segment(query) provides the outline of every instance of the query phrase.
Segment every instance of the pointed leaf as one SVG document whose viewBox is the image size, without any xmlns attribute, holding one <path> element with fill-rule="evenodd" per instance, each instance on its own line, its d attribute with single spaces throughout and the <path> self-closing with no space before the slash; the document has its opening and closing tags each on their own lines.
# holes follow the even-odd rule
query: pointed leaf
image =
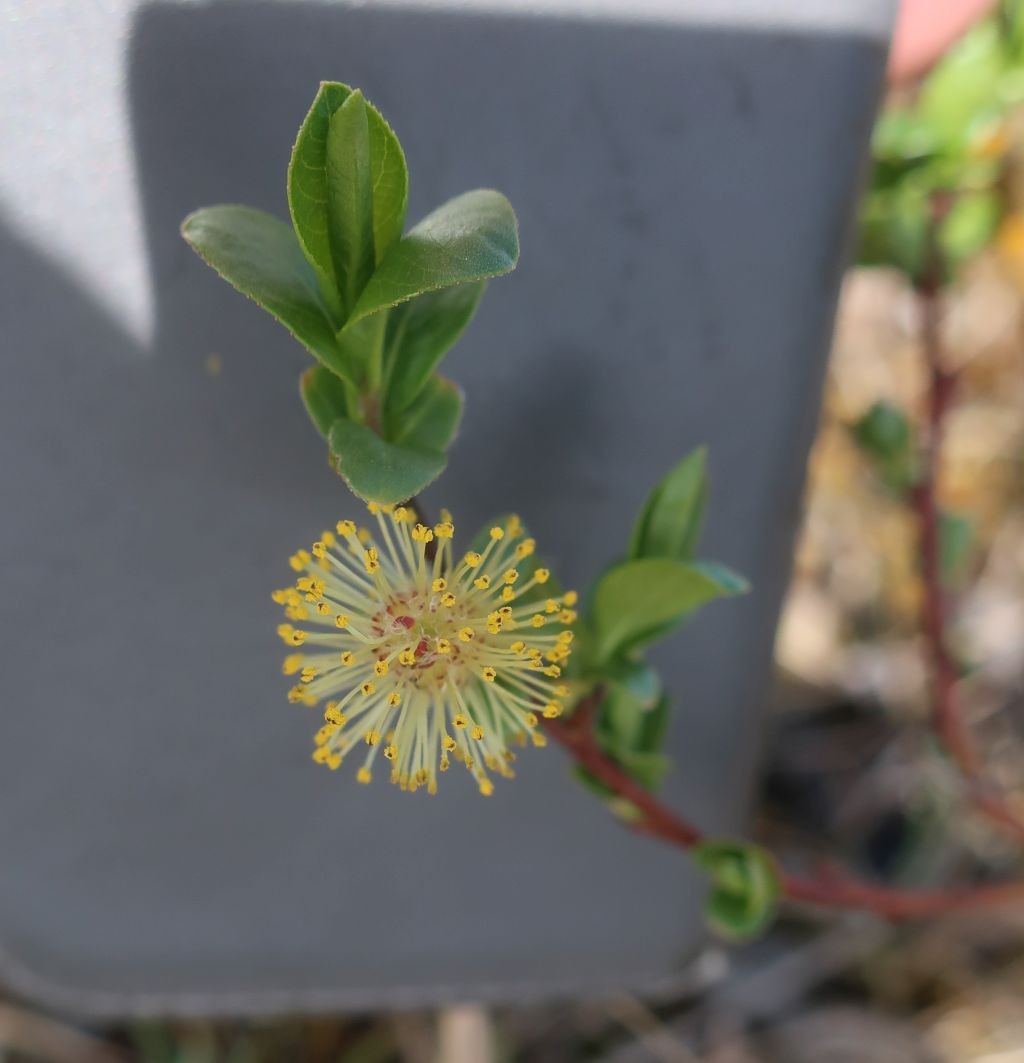
<svg viewBox="0 0 1024 1063">
<path fill-rule="evenodd" d="M 373 199 L 370 160 L 368 107 L 361 93 L 354 90 L 330 119 L 327 136 L 327 171 L 328 211 L 333 259 L 344 305 L 351 308 L 375 268 L 373 227 Z"/>
<path fill-rule="evenodd" d="M 340 375 L 348 377 L 349 371 L 338 346 L 313 270 L 304 257 L 292 229 L 272 215 L 252 208 L 235 205 L 220 205 L 199 210 L 188 216 L 182 224 L 182 235 L 197 253 L 230 284 L 261 306 L 279 321 L 317 358 Z"/>
<path fill-rule="evenodd" d="M 592 611 L 596 655 L 602 660 L 626 651 L 663 633 L 695 608 L 723 595 L 717 582 L 693 566 L 667 559 L 645 558 L 620 564 L 604 574 L 595 589 Z"/>
<path fill-rule="evenodd" d="M 389 434 L 392 441 L 401 445 L 440 452 L 447 450 L 456 435 L 461 417 L 463 405 L 463 396 L 460 388 L 450 380 L 434 374 L 414 403 L 397 418 L 395 430 Z"/>
<path fill-rule="evenodd" d="M 348 410 L 345 384 L 338 376 L 321 366 L 313 366 L 305 371 L 300 378 L 300 393 L 308 414 L 314 425 L 326 439 L 329 435 L 331 426 L 337 419 L 347 417 Z"/>
<path fill-rule="evenodd" d="M 388 504 L 404 501 L 414 496 L 440 475 L 447 463 L 445 456 L 434 451 L 400 446 L 384 441 L 369 428 L 346 419 L 337 419 L 330 429 L 329 442 L 334 467 L 355 494 L 366 501 Z"/>
<path fill-rule="evenodd" d="M 717 562 L 707 561 L 692 561 L 692 567 L 713 581 L 718 587 L 721 596 L 730 597 L 748 593 L 750 589 L 750 584 L 743 576 L 724 565 Z"/>
<path fill-rule="evenodd" d="M 423 294 L 395 308 L 389 317 L 385 359 L 386 405 L 389 410 L 402 411 L 410 405 L 425 385 L 437 364 L 459 338 L 471 319 L 486 287 L 486 282 L 479 281 Z"/>
<path fill-rule="evenodd" d="M 299 132 L 288 169 L 288 198 L 292 220 L 302 248 L 315 268 L 331 306 L 336 326 L 342 323 L 344 309 L 340 294 L 345 288 L 345 271 L 339 268 L 332 243 L 328 169 L 328 135 L 333 116 L 352 95 L 352 89 L 340 83 L 328 82 L 322 84 Z M 404 156 L 397 138 L 379 112 L 367 102 L 365 108 L 373 198 L 372 219 L 374 262 L 378 264 L 402 234 L 407 206 L 408 178 Z"/>
<path fill-rule="evenodd" d="M 516 217 L 506 198 L 494 190 L 476 190 L 456 197 L 438 208 L 420 222 L 386 254 L 351 312 L 351 319 L 355 320 L 385 307 L 396 305 L 422 293 L 495 276 L 511 271 L 517 262 L 519 250 Z"/>
<path fill-rule="evenodd" d="M 630 558 L 661 557 L 687 560 L 692 557 L 702 522 L 707 491 L 706 464 L 706 449 L 702 447 L 694 450 L 674 467 L 653 489 L 639 515 L 631 537 L 629 552 Z"/>
</svg>

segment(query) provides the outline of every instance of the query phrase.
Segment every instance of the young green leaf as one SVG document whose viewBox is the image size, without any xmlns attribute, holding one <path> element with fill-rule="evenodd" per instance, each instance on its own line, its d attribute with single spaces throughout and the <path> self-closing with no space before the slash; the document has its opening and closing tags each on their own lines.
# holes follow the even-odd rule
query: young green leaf
<svg viewBox="0 0 1024 1063">
<path fill-rule="evenodd" d="M 434 451 L 400 446 L 384 441 L 369 428 L 346 419 L 337 419 L 329 431 L 329 443 L 333 465 L 352 491 L 364 501 L 390 505 L 411 498 L 437 478 L 448 463 L 445 456 Z"/>
<path fill-rule="evenodd" d="M 750 589 L 750 584 L 743 576 L 721 563 L 709 561 L 694 561 L 691 566 L 717 584 L 721 596 L 731 597 L 748 593 Z"/>
<path fill-rule="evenodd" d="M 440 452 L 447 450 L 456 435 L 462 412 L 463 400 L 461 389 L 451 381 L 435 373 L 429 379 L 426 386 L 412 405 L 394 420 L 394 427 L 387 433 L 392 442 L 400 445 Z"/>
<path fill-rule="evenodd" d="M 387 339 L 385 345 L 385 404 L 388 411 L 398 413 L 409 407 L 425 386 L 437 364 L 459 338 L 471 319 L 486 287 L 484 280 L 426 293 L 396 307 L 389 315 Z"/>
<path fill-rule="evenodd" d="M 325 439 L 329 436 L 331 426 L 337 420 L 348 416 L 346 386 L 338 376 L 321 366 L 312 366 L 300 375 L 300 393 L 308 414 L 314 425 Z"/>
<path fill-rule="evenodd" d="M 182 235 L 199 256 L 234 287 L 266 310 L 281 323 L 324 365 L 347 380 L 352 375 L 337 343 L 314 271 L 306 260 L 291 228 L 273 216 L 252 208 L 235 205 L 222 205 L 201 209 L 189 215 L 182 224 Z"/>
<path fill-rule="evenodd" d="M 601 577 L 595 589 L 592 610 L 596 658 L 601 661 L 627 651 L 662 634 L 694 609 L 724 594 L 718 582 L 692 565 L 663 558 L 645 558 L 621 563 L 608 571 Z"/>
<path fill-rule="evenodd" d="M 658 557 L 688 560 L 692 557 L 702 522 L 707 492 L 706 463 L 706 450 L 702 447 L 693 451 L 681 461 L 657 484 L 648 497 L 638 517 L 632 533 L 629 549 L 629 558 Z"/>
<path fill-rule="evenodd" d="M 423 293 L 501 275 L 512 270 L 519 258 L 518 233 L 515 215 L 507 199 L 496 191 L 483 189 L 464 193 L 439 207 L 420 222 L 385 255 L 351 312 L 350 320 L 355 320 L 384 308 L 396 305 Z"/>
<path fill-rule="evenodd" d="M 375 268 L 373 224 L 373 180 L 370 167 L 369 126 L 368 105 L 359 90 L 352 92 L 331 118 L 327 133 L 327 174 L 328 214 L 333 258 L 344 306 L 352 307 Z"/>
<path fill-rule="evenodd" d="M 326 296 L 331 299 L 331 310 L 336 327 L 342 323 L 346 309 L 340 293 L 358 286 L 348 280 L 343 244 L 337 245 L 338 221 L 332 217 L 332 200 L 328 160 L 329 134 L 333 118 L 354 92 L 347 86 L 333 81 L 322 84 L 298 134 L 288 169 L 288 197 L 291 216 L 301 246 L 317 273 Z M 372 190 L 372 240 L 374 265 L 379 264 L 402 234 L 407 206 L 408 180 L 406 164 L 398 139 L 378 111 L 364 100 L 369 173 Z M 335 137 L 335 163 L 344 158 L 346 144 Z"/>
<path fill-rule="evenodd" d="M 771 856 L 759 847 L 745 842 L 717 839 L 701 843 L 692 850 L 692 855 L 698 866 L 708 873 L 712 881 L 712 888 L 706 902 L 706 915 L 712 928 L 723 937 L 736 940 L 752 937 L 763 931 L 774 917 L 781 890 L 777 868 Z"/>
</svg>

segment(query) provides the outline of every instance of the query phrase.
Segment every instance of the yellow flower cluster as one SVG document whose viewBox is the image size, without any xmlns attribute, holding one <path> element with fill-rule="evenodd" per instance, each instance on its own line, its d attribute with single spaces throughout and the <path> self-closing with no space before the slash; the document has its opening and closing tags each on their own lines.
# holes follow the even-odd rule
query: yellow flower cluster
<svg viewBox="0 0 1024 1063">
<path fill-rule="evenodd" d="M 313 759 L 335 770 L 357 745 L 368 749 L 356 778 L 369 783 L 378 752 L 391 763 L 390 779 L 404 790 L 437 792 L 437 776 L 457 760 L 471 772 L 485 796 L 494 790 L 490 774 L 512 777 L 510 743 L 545 745 L 538 717 L 557 718 L 570 691 L 560 679 L 573 639 L 575 591 L 547 598 L 539 591 L 551 574 L 533 562 L 535 546 L 515 517 L 491 529 L 484 549 L 453 558 L 454 525 L 447 514 L 432 529 L 418 522 L 411 508 L 369 505 L 380 529 L 376 539 L 347 519 L 289 560 L 298 575 L 295 585 L 273 592 L 288 617 L 277 632 L 294 651 L 285 658 L 284 673 L 299 678 L 288 694 L 290 701 L 313 706 L 325 701 L 324 723 L 317 733 Z"/>
</svg>

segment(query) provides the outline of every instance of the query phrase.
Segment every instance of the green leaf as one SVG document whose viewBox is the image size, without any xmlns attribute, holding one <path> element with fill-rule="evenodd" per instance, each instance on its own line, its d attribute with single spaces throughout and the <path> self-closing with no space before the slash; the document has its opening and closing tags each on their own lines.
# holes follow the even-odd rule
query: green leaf
<svg viewBox="0 0 1024 1063">
<path fill-rule="evenodd" d="M 350 379 L 351 374 L 340 350 L 313 270 L 305 258 L 291 228 L 273 216 L 252 208 L 234 205 L 222 205 L 201 209 L 189 215 L 182 224 L 182 235 L 200 257 L 241 293 L 249 297 L 284 325 L 317 359 L 340 376 Z"/>
<path fill-rule="evenodd" d="M 327 170 L 328 220 L 333 261 L 345 308 L 353 306 L 375 267 L 373 224 L 373 180 L 370 169 L 369 120 L 366 102 L 360 91 L 353 91 L 333 115 L 328 125 L 326 158 Z"/>
<path fill-rule="evenodd" d="M 898 493 L 908 490 L 914 478 L 914 467 L 913 438 L 909 420 L 901 409 L 885 401 L 878 401 L 852 425 L 852 432 L 855 440 L 862 451 L 874 462 L 876 469 L 886 486 Z"/>
<path fill-rule="evenodd" d="M 645 503 L 634 526 L 629 548 L 629 558 L 651 557 L 675 558 L 687 561 L 693 554 L 703 518 L 707 491 L 706 464 L 706 449 L 702 447 L 694 450 L 674 467 L 654 488 Z"/>
<path fill-rule="evenodd" d="M 660 635 L 694 609 L 723 595 L 722 589 L 716 581 L 692 565 L 661 558 L 646 558 L 621 563 L 603 574 L 595 589 L 592 610 L 596 655 L 599 660 L 604 660 Z"/>
<path fill-rule="evenodd" d="M 781 889 L 777 867 L 771 856 L 758 846 L 739 841 L 717 839 L 699 843 L 692 851 L 693 860 L 712 878 L 712 888 L 706 902 L 706 916 L 712 928 L 722 936 L 734 940 L 752 937 L 763 931 L 774 917 Z"/>
<path fill-rule="evenodd" d="M 995 192 L 978 192 L 958 197 L 941 225 L 938 240 L 947 271 L 953 273 L 990 244 L 995 236 L 1003 211 L 1001 198 Z"/>
<path fill-rule="evenodd" d="M 331 175 L 329 171 L 329 135 L 333 117 L 354 94 L 348 86 L 334 82 L 324 82 L 321 86 L 299 132 L 288 169 L 288 199 L 292 220 L 302 248 L 316 270 L 325 294 L 331 301 L 331 310 L 336 326 L 342 324 L 345 308 L 341 293 L 358 287 L 348 278 L 343 249 L 336 244 L 339 220 L 332 217 Z M 408 179 L 406 164 L 398 139 L 378 111 L 364 100 L 368 169 L 372 193 L 372 240 L 374 265 L 379 264 L 401 235 L 407 207 Z M 340 131 L 335 137 L 333 163 L 344 171 L 346 145 Z M 355 116 L 355 109 L 346 116 L 349 123 Z"/>
<path fill-rule="evenodd" d="M 657 671 L 642 660 L 615 658 L 604 664 L 597 678 L 607 682 L 612 689 L 621 690 L 635 700 L 641 710 L 647 710 L 654 706 L 661 694 L 660 680 Z"/>
<path fill-rule="evenodd" d="M 305 371 L 300 377 L 300 393 L 308 414 L 314 425 L 325 439 L 329 436 L 331 426 L 337 419 L 347 417 L 348 413 L 346 386 L 340 378 L 322 366 L 313 366 Z"/>
<path fill-rule="evenodd" d="M 718 587 L 720 596 L 727 597 L 738 596 L 748 593 L 750 589 L 750 583 L 740 574 L 720 563 L 709 561 L 694 561 L 691 566 L 713 581 Z"/>
<path fill-rule="evenodd" d="M 394 306 L 423 293 L 500 275 L 512 271 L 519 255 L 517 223 L 514 212 L 504 195 L 492 190 L 476 190 L 459 195 L 438 208 L 420 222 L 386 254 L 352 310 L 350 319 L 355 320 L 386 307 Z"/>
<path fill-rule="evenodd" d="M 451 381 L 435 373 L 413 404 L 396 419 L 395 427 L 388 435 L 393 442 L 401 445 L 440 452 L 446 451 L 454 439 L 461 419 L 463 404 L 462 390 Z"/>
<path fill-rule="evenodd" d="M 388 410 L 397 413 L 407 408 L 425 386 L 437 364 L 459 338 L 471 319 L 486 287 L 486 281 L 478 281 L 423 294 L 395 308 L 389 316 L 385 358 L 385 403 Z"/>
<path fill-rule="evenodd" d="M 939 515 L 939 546 L 940 568 L 943 581 L 953 586 L 962 578 L 973 551 L 974 539 L 974 526 L 972 521 L 963 515 L 943 510 Z"/>
<path fill-rule="evenodd" d="M 329 434 L 329 444 L 334 467 L 355 494 L 364 500 L 385 504 L 402 502 L 412 497 L 436 479 L 448 463 L 444 455 L 434 451 L 401 446 L 384 441 L 369 428 L 346 419 L 337 419 L 331 427 Z"/>
</svg>

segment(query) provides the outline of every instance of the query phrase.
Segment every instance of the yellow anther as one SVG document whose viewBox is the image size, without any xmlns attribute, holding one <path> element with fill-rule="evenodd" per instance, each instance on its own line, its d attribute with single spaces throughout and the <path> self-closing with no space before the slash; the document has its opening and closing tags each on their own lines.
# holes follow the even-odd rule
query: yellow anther
<svg viewBox="0 0 1024 1063">
<path fill-rule="evenodd" d="M 293 629 L 286 641 L 292 645 L 298 646 L 303 644 L 306 640 L 308 632 L 297 629 Z"/>
<path fill-rule="evenodd" d="M 343 712 L 341 711 L 337 702 L 332 701 L 327 704 L 324 715 L 325 721 L 340 726 L 346 722 L 346 718 Z"/>
<path fill-rule="evenodd" d="M 518 545 L 515 552 L 518 559 L 523 559 L 533 554 L 536 547 L 536 543 L 534 539 L 528 538 Z"/>
<path fill-rule="evenodd" d="M 315 734 L 314 740 L 317 745 L 324 745 L 337 733 L 338 729 L 336 725 L 329 723 L 325 723 Z"/>
<path fill-rule="evenodd" d="M 525 642 L 519 640 L 512 643 L 510 647 L 510 651 L 518 655 L 523 654 L 527 648 Z"/>
<path fill-rule="evenodd" d="M 453 738 L 449 735 L 445 734 L 443 737 L 443 741 L 444 749 L 448 752 L 452 752 L 456 750 L 457 744 Z"/>
<path fill-rule="evenodd" d="M 407 666 L 415 665 L 416 659 L 414 649 L 408 648 L 400 652 L 398 659 L 400 664 Z"/>
<path fill-rule="evenodd" d="M 504 621 L 509 620 L 512 616 L 512 609 L 508 606 L 502 606 L 497 611 L 497 615 Z"/>
<path fill-rule="evenodd" d="M 538 568 L 534 574 L 534 579 L 536 583 L 541 584 L 548 582 L 550 575 L 550 570 L 545 568 Z"/>
<path fill-rule="evenodd" d="M 559 633 L 557 637 L 557 642 L 564 644 L 568 644 L 572 642 L 574 638 L 574 633 L 570 630 L 566 630 Z"/>
<path fill-rule="evenodd" d="M 570 694 L 570 688 L 564 684 L 559 684 L 554 689 L 554 693 L 559 697 L 568 697 Z"/>
<path fill-rule="evenodd" d="M 380 511 L 381 507 L 375 502 L 372 501 L 367 503 L 367 508 L 371 515 L 375 515 Z"/>
<path fill-rule="evenodd" d="M 300 678 L 302 683 L 310 683 L 316 678 L 317 674 L 316 669 L 310 666 L 306 666 L 302 670 Z"/>
<path fill-rule="evenodd" d="M 467 727 L 467 719 L 463 714 L 459 713 L 453 717 L 453 725 L 457 728 L 461 729 Z"/>
<path fill-rule="evenodd" d="M 313 750 L 312 758 L 316 763 L 325 764 L 327 763 L 331 755 L 329 748 L 325 746 L 319 746 Z"/>
<path fill-rule="evenodd" d="M 444 578 L 440 577 L 432 581 L 432 590 L 437 593 L 445 591 L 447 587 L 447 582 Z"/>
<path fill-rule="evenodd" d="M 359 528 L 357 531 L 356 536 L 359 542 L 364 545 L 372 540 L 371 532 L 366 528 Z"/>
<path fill-rule="evenodd" d="M 548 744 L 547 737 L 543 732 L 537 731 L 531 732 L 531 740 L 534 746 L 538 748 L 543 748 Z"/>
<path fill-rule="evenodd" d="M 578 595 L 576 591 L 567 591 L 562 597 L 563 602 L 565 605 L 570 607 L 575 605 L 578 600 Z"/>
<path fill-rule="evenodd" d="M 490 579 L 487 575 L 483 575 L 473 580 L 474 584 L 478 589 L 485 590 L 490 587 Z"/>
<path fill-rule="evenodd" d="M 284 675 L 291 675 L 296 673 L 303 667 L 304 657 L 302 654 L 290 654 L 285 659 L 283 663 L 282 670 Z"/>
<path fill-rule="evenodd" d="M 348 615 L 344 614 L 338 614 L 335 618 L 335 625 L 339 628 L 344 628 L 349 625 L 350 619 Z"/>
<path fill-rule="evenodd" d="M 489 534 L 491 539 L 495 541 L 499 541 L 504 538 L 505 532 L 501 527 L 496 526 L 491 528 Z"/>
<path fill-rule="evenodd" d="M 545 675 L 551 678 L 557 678 L 561 676 L 561 669 L 556 665 L 550 665 L 542 670 Z"/>
<path fill-rule="evenodd" d="M 379 732 L 371 729 L 365 733 L 364 738 L 365 743 L 369 746 L 376 746 L 380 741 L 381 736 Z"/>
<path fill-rule="evenodd" d="M 411 533 L 411 538 L 415 541 L 425 543 L 433 541 L 434 535 L 433 531 L 421 523 L 417 523 Z"/>
<path fill-rule="evenodd" d="M 300 685 L 292 687 L 287 693 L 287 700 L 291 703 L 305 702 L 308 696 L 306 689 Z"/>
<path fill-rule="evenodd" d="M 441 772 L 445 772 L 449 770 L 450 764 L 450 760 L 446 757 L 441 757 L 439 764 L 439 769 Z"/>
<path fill-rule="evenodd" d="M 330 615 L 330 606 L 325 602 L 322 601 L 317 604 L 317 611 L 319 615 L 324 616 Z"/>
<path fill-rule="evenodd" d="M 371 782 L 372 776 L 370 769 L 364 766 L 359 769 L 356 777 L 358 782 L 362 784 L 368 784 Z"/>
<path fill-rule="evenodd" d="M 491 796 L 493 793 L 493 783 L 487 778 L 479 779 L 479 792 L 484 796 Z"/>
<path fill-rule="evenodd" d="M 564 624 L 573 624 L 577 619 L 578 613 L 574 610 L 566 609 L 559 614 L 558 621 Z"/>
<path fill-rule="evenodd" d="M 348 667 L 352 666 L 355 661 L 355 655 L 350 651 L 343 651 L 340 655 L 340 661 L 343 666 Z"/>
<path fill-rule="evenodd" d="M 436 651 L 441 654 L 449 654 L 451 650 L 451 644 L 449 640 L 444 638 L 438 638 L 436 642 Z"/>
<path fill-rule="evenodd" d="M 288 596 L 290 588 L 279 589 L 272 592 L 271 597 L 276 604 L 285 605 L 288 601 Z"/>
<path fill-rule="evenodd" d="M 388 705 L 392 707 L 398 706 L 401 702 L 401 695 L 396 691 L 394 691 L 388 695 L 387 701 Z"/>
<path fill-rule="evenodd" d="M 458 638 L 463 642 L 470 642 L 474 637 L 474 632 L 471 627 L 465 626 L 458 630 Z"/>
<path fill-rule="evenodd" d="M 434 531 L 439 539 L 451 539 L 454 534 L 454 526 L 452 522 L 448 521 L 444 521 L 435 525 Z"/>
<path fill-rule="evenodd" d="M 374 667 L 375 674 L 379 677 L 385 676 L 389 670 L 389 666 L 387 661 L 383 659 L 380 659 L 375 662 Z"/>
<path fill-rule="evenodd" d="M 327 551 L 324 541 L 317 541 L 312 544 L 312 553 L 315 558 L 325 558 Z"/>
<path fill-rule="evenodd" d="M 393 761 L 397 753 L 397 749 L 395 745 L 391 744 L 386 746 L 382 751 L 385 758 Z"/>
<path fill-rule="evenodd" d="M 456 598 L 454 594 L 450 592 L 446 592 L 440 599 L 440 604 L 446 608 L 450 608 L 454 606 L 456 602 Z"/>
<path fill-rule="evenodd" d="M 558 612 L 560 608 L 559 602 L 555 599 L 548 599 L 545 604 L 545 612 L 548 614 L 552 614 Z"/>
<path fill-rule="evenodd" d="M 516 593 L 514 589 L 510 586 L 504 586 L 502 589 L 501 596 L 502 600 L 507 602 L 514 600 Z"/>
<path fill-rule="evenodd" d="M 392 518 L 397 523 L 403 523 L 407 518 L 408 512 L 407 508 L 403 506 L 397 506 L 392 512 Z"/>
<path fill-rule="evenodd" d="M 329 548 L 335 545 L 337 540 L 334 533 L 328 529 L 322 532 L 321 539 L 325 546 Z"/>
<path fill-rule="evenodd" d="M 471 737 L 476 741 L 481 741 L 484 736 L 484 728 L 478 724 L 471 729 Z"/>
<path fill-rule="evenodd" d="M 360 685 L 360 690 L 363 696 L 368 696 L 375 692 L 376 688 L 374 683 L 371 681 L 366 681 Z"/>
<path fill-rule="evenodd" d="M 364 551 L 364 563 L 366 571 L 371 574 L 377 571 L 380 567 L 377 550 L 373 546 Z"/>
<path fill-rule="evenodd" d="M 538 614 L 533 615 L 530 619 L 530 623 L 533 627 L 538 628 L 544 626 L 546 622 L 546 618 L 544 614 Z"/>
<path fill-rule="evenodd" d="M 334 753 L 327 759 L 327 765 L 330 770 L 337 770 L 341 766 L 343 759 L 339 753 Z"/>
<path fill-rule="evenodd" d="M 502 629 L 502 623 L 500 617 L 496 617 L 492 618 L 488 618 L 486 622 L 486 629 L 489 634 L 496 635 L 500 633 Z"/>
<path fill-rule="evenodd" d="M 529 712 L 524 715 L 524 721 L 529 729 L 537 728 L 538 723 L 538 719 L 535 713 Z"/>
<path fill-rule="evenodd" d="M 292 569 L 296 571 L 302 571 L 311 560 L 311 555 L 305 550 L 298 551 L 289 558 L 289 564 Z"/>
<path fill-rule="evenodd" d="M 497 673 L 493 667 L 487 666 L 482 669 L 481 676 L 485 681 L 493 683 L 496 679 Z"/>
<path fill-rule="evenodd" d="M 514 568 L 510 568 L 503 573 L 502 579 L 505 584 L 511 586 L 518 580 L 519 576 L 518 570 Z"/>
<path fill-rule="evenodd" d="M 354 521 L 350 520 L 342 520 L 337 522 L 336 527 L 337 532 L 343 536 L 350 536 L 355 534 L 356 530 L 356 525 Z"/>
<path fill-rule="evenodd" d="M 464 557 L 464 562 L 467 567 L 473 569 L 477 568 L 480 564 L 482 560 L 482 555 L 474 551 L 468 551 Z"/>
<path fill-rule="evenodd" d="M 552 719 L 558 718 L 562 714 L 563 708 L 561 704 L 557 702 L 550 702 L 543 707 L 543 714 L 545 718 Z"/>
</svg>

